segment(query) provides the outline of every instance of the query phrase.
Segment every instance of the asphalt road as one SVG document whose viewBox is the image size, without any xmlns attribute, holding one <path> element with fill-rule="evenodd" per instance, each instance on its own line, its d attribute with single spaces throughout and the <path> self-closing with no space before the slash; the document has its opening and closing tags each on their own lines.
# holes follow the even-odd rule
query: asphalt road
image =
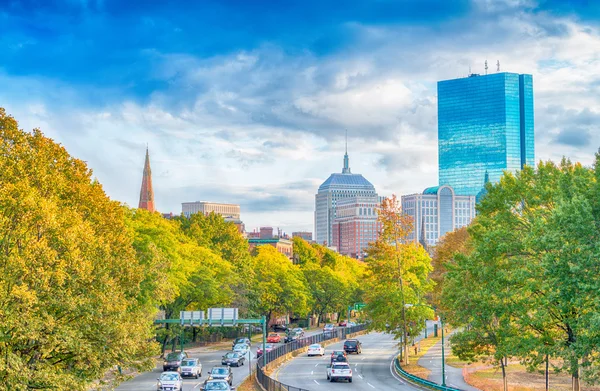
<svg viewBox="0 0 600 391">
<path fill-rule="evenodd" d="M 210 370 L 213 366 L 221 365 L 221 359 L 223 355 L 232 350 L 225 350 L 197 353 L 190 353 L 190 357 L 199 358 L 203 368 L 203 375 L 200 379 L 184 378 L 184 386 L 182 391 L 197 391 L 204 382 Z M 162 372 L 162 363 L 161 361 L 153 371 L 143 373 L 128 381 L 121 384 L 116 390 L 119 391 L 156 391 L 157 379 Z M 254 341 L 250 352 L 252 367 L 250 364 L 248 355 L 244 366 L 238 367 L 232 367 L 233 377 L 233 386 L 236 387 L 243 382 L 250 372 L 250 368 L 254 368 L 256 363 L 256 351 L 260 344 Z M 305 336 L 321 333 L 322 329 L 312 329 L 305 332 Z M 283 337 L 286 333 L 278 332 Z"/>
<path fill-rule="evenodd" d="M 310 390 L 346 390 L 367 391 L 396 389 L 413 391 L 421 390 L 407 383 L 396 375 L 391 367 L 393 358 L 398 352 L 397 342 L 391 335 L 383 333 L 372 333 L 357 337 L 362 343 L 362 353 L 358 355 L 352 354 L 347 357 L 353 371 L 353 383 L 348 383 L 344 381 L 331 383 L 326 378 L 326 365 L 329 364 L 332 350 L 341 350 L 344 342 L 328 345 L 325 349 L 325 357 L 309 357 L 305 354 L 299 356 L 280 367 L 272 376 L 282 383 Z"/>
</svg>

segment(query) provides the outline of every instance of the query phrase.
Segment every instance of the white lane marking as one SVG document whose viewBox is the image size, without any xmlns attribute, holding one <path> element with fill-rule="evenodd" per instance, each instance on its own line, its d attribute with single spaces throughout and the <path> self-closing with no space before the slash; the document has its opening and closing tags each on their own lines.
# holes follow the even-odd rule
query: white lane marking
<svg viewBox="0 0 600 391">
<path fill-rule="evenodd" d="M 361 360 L 362 361 L 363 359 L 364 361 L 366 357 L 363 357 Z"/>
<path fill-rule="evenodd" d="M 320 383 L 319 383 L 315 380 L 313 379 L 314 382 L 318 385 L 320 385 Z"/>
<path fill-rule="evenodd" d="M 356 362 L 355 367 L 356 368 L 358 364 Z"/>
<path fill-rule="evenodd" d="M 314 366 L 317 367 L 319 364 L 318 363 Z"/>
<path fill-rule="evenodd" d="M 311 371 L 311 375 L 315 374 L 314 373 L 314 371 Z"/>
<path fill-rule="evenodd" d="M 358 376 L 362 379 L 363 379 L 363 376 L 359 374 Z"/>
<path fill-rule="evenodd" d="M 401 383 L 399 384 L 406 384 L 402 379 L 401 381 L 401 377 L 395 373 L 394 364 L 394 360 L 392 359 L 390 363 L 390 371 L 393 377 Z"/>
<path fill-rule="evenodd" d="M 375 388 L 375 386 L 374 386 L 367 382 L 367 383 L 370 387 Z"/>
</svg>

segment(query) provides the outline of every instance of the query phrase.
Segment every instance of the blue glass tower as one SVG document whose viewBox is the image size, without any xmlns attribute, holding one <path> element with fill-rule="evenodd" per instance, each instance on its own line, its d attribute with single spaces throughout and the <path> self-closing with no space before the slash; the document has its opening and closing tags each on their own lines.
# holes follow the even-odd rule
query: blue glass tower
<svg viewBox="0 0 600 391">
<path fill-rule="evenodd" d="M 487 172 L 490 181 L 495 182 L 499 180 L 504 170 L 511 171 L 519 170 L 525 165 L 535 165 L 534 149 L 533 88 L 532 76 L 527 74 L 503 73 L 496 73 L 483 76 L 473 74 L 469 77 L 438 82 L 438 137 L 439 159 L 439 184 L 453 186 L 456 195 L 477 195 L 482 188 Z"/>
</svg>

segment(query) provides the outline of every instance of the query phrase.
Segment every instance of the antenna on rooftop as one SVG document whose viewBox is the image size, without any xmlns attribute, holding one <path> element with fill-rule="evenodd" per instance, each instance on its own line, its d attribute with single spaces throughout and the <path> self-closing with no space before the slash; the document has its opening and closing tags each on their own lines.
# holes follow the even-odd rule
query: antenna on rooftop
<svg viewBox="0 0 600 391">
<path fill-rule="evenodd" d="M 497 65 L 496 63 L 497 67 L 497 72 L 500 72 L 500 63 L 498 59 L 497 61 Z"/>
<path fill-rule="evenodd" d="M 488 72 L 488 63 L 486 59 L 485 61 L 485 73 L 487 76 Z"/>
</svg>

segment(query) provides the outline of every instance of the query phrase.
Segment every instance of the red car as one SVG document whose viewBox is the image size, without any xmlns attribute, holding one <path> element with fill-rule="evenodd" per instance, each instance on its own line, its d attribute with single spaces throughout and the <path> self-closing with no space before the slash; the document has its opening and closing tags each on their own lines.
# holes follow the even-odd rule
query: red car
<svg viewBox="0 0 600 391">
<path fill-rule="evenodd" d="M 267 353 L 271 351 L 276 347 L 272 346 L 274 345 L 268 344 L 266 345 L 265 346 L 266 349 L 265 349 Z M 257 350 L 257 357 L 259 357 L 262 355 L 263 351 L 262 345 L 261 344 Z"/>
<path fill-rule="evenodd" d="M 281 342 L 281 338 L 279 334 L 275 333 L 270 333 L 272 334 L 269 334 L 266 341 L 269 343 L 279 343 Z"/>
<path fill-rule="evenodd" d="M 342 320 L 344 321 L 339 322 L 339 326 L 342 327 L 346 327 L 348 323 L 348 321 L 346 320 Z"/>
</svg>

